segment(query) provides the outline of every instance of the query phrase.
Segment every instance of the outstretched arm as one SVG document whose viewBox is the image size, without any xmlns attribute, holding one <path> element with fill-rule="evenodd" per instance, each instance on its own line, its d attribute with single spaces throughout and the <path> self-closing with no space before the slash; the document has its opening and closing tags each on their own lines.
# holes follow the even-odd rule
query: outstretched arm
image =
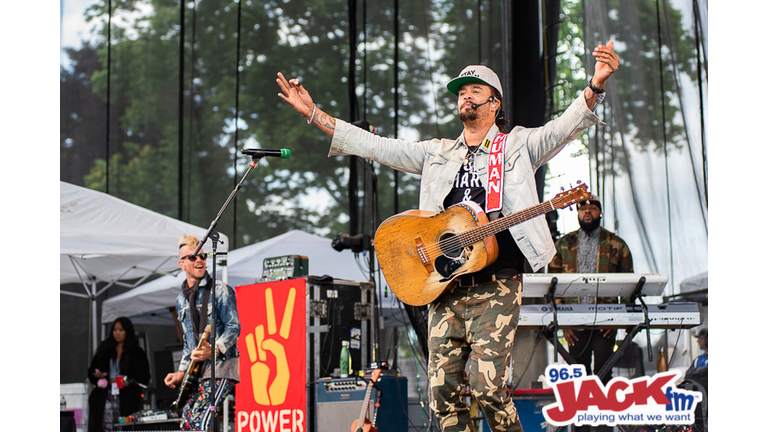
<svg viewBox="0 0 768 432">
<path fill-rule="evenodd" d="M 593 51 L 592 55 L 596 58 L 595 73 L 591 80 L 591 86 L 597 88 L 601 93 L 605 88 L 606 82 L 618 69 L 620 61 L 613 48 L 615 42 L 611 41 L 606 45 L 598 45 Z M 597 94 L 588 86 L 584 93 L 588 108 L 593 109 L 597 99 Z"/>
<path fill-rule="evenodd" d="M 288 103 L 307 120 L 318 127 L 329 136 L 332 138 L 335 130 L 336 119 L 319 109 L 314 103 L 308 91 L 302 85 L 298 78 L 287 80 L 282 73 L 278 72 L 276 81 L 282 91 L 278 96 Z"/>
</svg>

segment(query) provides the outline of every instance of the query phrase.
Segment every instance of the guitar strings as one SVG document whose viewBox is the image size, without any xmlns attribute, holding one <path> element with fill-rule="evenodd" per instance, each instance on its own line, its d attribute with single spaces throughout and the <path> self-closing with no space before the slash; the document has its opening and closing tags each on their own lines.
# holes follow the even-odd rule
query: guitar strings
<svg viewBox="0 0 768 432">
<path fill-rule="evenodd" d="M 561 196 L 557 196 L 551 200 L 539 204 L 478 227 L 473 228 L 463 233 L 458 234 L 444 241 L 423 246 L 423 251 L 431 258 L 431 254 L 442 254 L 444 250 L 453 250 L 465 247 L 478 242 L 491 235 L 545 213 L 556 208 L 564 208 L 588 197 L 576 196 L 577 199 L 571 199 L 576 187 L 575 189 Z M 506 224 L 511 221 L 509 225 Z"/>
<path fill-rule="evenodd" d="M 454 251 L 478 242 L 491 235 L 495 234 L 534 217 L 544 214 L 556 208 L 563 208 L 573 204 L 585 198 L 580 196 L 568 203 L 571 193 L 564 196 L 556 197 L 551 200 L 544 202 L 521 211 L 504 217 L 461 233 L 443 241 L 423 246 L 423 251 L 432 262 L 432 255 L 438 255 L 445 254 L 445 251 Z"/>
<path fill-rule="evenodd" d="M 506 223 L 512 221 L 511 226 L 543 213 L 534 210 L 540 205 L 509 216 L 469 230 L 463 233 L 458 234 L 441 242 L 425 245 L 424 250 L 428 253 L 435 253 L 447 250 L 451 250 L 473 244 L 493 234 L 500 232 L 507 227 Z"/>
<path fill-rule="evenodd" d="M 445 250 L 452 250 L 470 245 L 476 243 L 489 236 L 502 231 L 502 230 L 547 212 L 550 207 L 549 202 L 545 202 L 513 214 L 471 229 L 440 242 L 424 245 L 424 250 L 427 254 L 440 253 Z"/>
</svg>

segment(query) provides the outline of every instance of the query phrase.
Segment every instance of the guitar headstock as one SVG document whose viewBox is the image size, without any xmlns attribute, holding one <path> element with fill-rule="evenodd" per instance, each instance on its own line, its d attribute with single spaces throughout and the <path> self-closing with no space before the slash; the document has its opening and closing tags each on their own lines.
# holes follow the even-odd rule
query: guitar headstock
<svg viewBox="0 0 768 432">
<path fill-rule="evenodd" d="M 373 382 L 377 382 L 379 379 L 381 373 L 381 369 L 377 369 L 372 372 L 371 381 Z"/>
<path fill-rule="evenodd" d="M 567 191 L 562 192 L 556 195 L 551 201 L 555 208 L 561 209 L 591 198 L 591 193 L 587 191 L 587 184 L 582 183 L 577 186 Z"/>
</svg>

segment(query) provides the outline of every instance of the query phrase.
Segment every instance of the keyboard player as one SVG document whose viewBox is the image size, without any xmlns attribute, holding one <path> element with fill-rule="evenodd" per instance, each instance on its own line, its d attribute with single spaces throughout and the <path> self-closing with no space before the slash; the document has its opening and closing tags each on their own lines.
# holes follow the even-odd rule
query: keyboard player
<svg viewBox="0 0 768 432">
<path fill-rule="evenodd" d="M 578 220 L 580 228 L 561 237 L 556 243 L 557 254 L 550 263 L 547 270 L 548 273 L 634 273 L 631 252 L 625 242 L 618 236 L 600 226 L 602 218 L 602 207 L 599 197 L 593 194 L 591 198 L 578 204 Z M 613 352 L 616 335 L 615 329 L 590 328 L 582 330 L 564 329 L 563 333 L 568 345 L 569 352 L 576 362 L 585 366 L 587 374 L 599 371 L 608 360 Z M 562 303 L 598 304 L 617 303 L 621 300 L 615 297 L 602 297 L 590 296 L 573 298 L 564 297 L 559 299 Z M 607 383 L 613 376 L 609 370 L 602 383 Z M 576 428 L 577 431 L 589 430 L 589 427 Z M 594 368 L 591 367 L 594 354 Z"/>
</svg>

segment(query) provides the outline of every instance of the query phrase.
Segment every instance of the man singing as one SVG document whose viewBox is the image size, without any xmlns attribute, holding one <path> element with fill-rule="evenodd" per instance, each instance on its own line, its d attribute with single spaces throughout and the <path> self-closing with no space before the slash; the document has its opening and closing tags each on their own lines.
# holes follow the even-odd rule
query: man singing
<svg viewBox="0 0 768 432">
<path fill-rule="evenodd" d="M 380 137 L 327 114 L 316 106 L 307 90 L 297 78 L 288 80 L 278 72 L 279 96 L 306 119 L 332 138 L 329 156 L 356 155 L 405 172 L 421 175 L 419 210 L 438 212 L 458 203 L 477 207 L 485 211 L 491 220 L 523 210 L 539 203 L 533 173 L 589 127 L 601 123 L 592 110 L 603 95 L 606 82 L 619 66 L 619 60 L 611 42 L 594 48 L 593 55 L 597 61 L 595 73 L 586 89 L 560 117 L 538 128 L 515 127 L 508 134 L 502 133 L 506 123 L 503 116 L 504 94 L 498 75 L 483 65 L 469 65 L 447 84 L 448 91 L 457 96 L 457 113 L 465 129 L 456 139 L 434 139 L 417 142 Z M 540 216 L 495 235 L 500 250 L 496 262 L 478 272 L 460 276 L 457 285 L 432 302 L 429 312 L 429 377 L 431 396 L 430 406 L 439 419 L 443 432 L 469 432 L 474 426 L 462 393 L 467 386 L 483 411 L 491 429 L 495 431 L 521 431 L 522 427 L 506 383 L 521 301 L 521 285 L 516 276 L 523 271 L 526 260 L 535 271 L 547 265 L 556 252 L 545 218 Z M 490 177 L 489 172 L 498 173 L 503 170 L 503 181 Z"/>
</svg>

